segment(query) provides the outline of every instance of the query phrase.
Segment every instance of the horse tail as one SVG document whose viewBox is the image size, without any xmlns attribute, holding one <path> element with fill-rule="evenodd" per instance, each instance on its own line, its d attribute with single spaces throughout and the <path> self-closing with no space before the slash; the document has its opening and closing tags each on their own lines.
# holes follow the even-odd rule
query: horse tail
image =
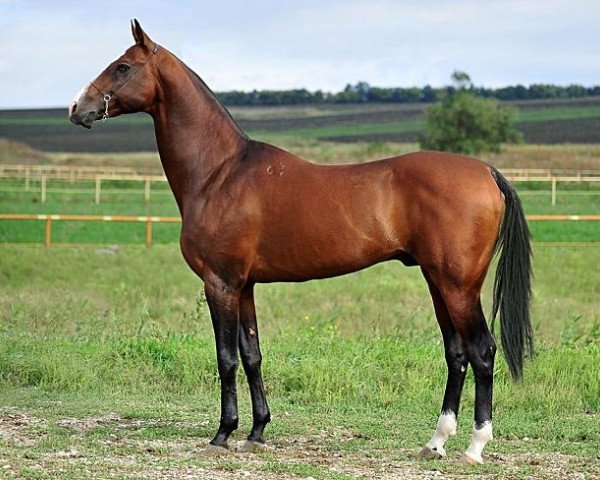
<svg viewBox="0 0 600 480">
<path fill-rule="evenodd" d="M 492 168 L 492 174 L 505 199 L 505 210 L 495 251 L 500 253 L 493 290 L 492 331 L 494 330 L 494 321 L 499 311 L 500 315 L 501 335 L 501 345 L 511 374 L 514 380 L 522 377 L 525 349 L 529 355 L 533 355 L 533 336 L 530 316 L 531 284 L 532 275 L 530 233 L 520 200 L 514 188 L 498 170 Z"/>
</svg>

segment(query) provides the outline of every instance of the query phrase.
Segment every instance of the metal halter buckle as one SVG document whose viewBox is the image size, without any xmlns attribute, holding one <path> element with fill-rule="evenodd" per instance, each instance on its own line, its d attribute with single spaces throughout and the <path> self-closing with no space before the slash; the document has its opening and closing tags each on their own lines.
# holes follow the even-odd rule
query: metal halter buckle
<svg viewBox="0 0 600 480">
<path fill-rule="evenodd" d="M 109 107 L 109 102 L 111 99 L 111 95 L 109 94 L 105 94 L 103 98 L 103 99 L 105 103 L 105 111 L 102 118 L 102 121 L 105 122 L 109 117 L 108 111 Z"/>
</svg>

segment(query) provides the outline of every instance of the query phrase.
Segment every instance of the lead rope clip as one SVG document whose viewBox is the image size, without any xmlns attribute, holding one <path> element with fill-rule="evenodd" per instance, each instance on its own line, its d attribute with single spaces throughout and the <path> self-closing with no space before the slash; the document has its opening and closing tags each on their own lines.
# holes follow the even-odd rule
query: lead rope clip
<svg viewBox="0 0 600 480">
<path fill-rule="evenodd" d="M 103 98 L 103 99 L 105 103 L 105 111 L 102 118 L 102 121 L 105 122 L 109 117 L 108 111 L 109 107 L 109 103 L 111 99 L 111 95 L 107 94 L 105 94 Z"/>
</svg>

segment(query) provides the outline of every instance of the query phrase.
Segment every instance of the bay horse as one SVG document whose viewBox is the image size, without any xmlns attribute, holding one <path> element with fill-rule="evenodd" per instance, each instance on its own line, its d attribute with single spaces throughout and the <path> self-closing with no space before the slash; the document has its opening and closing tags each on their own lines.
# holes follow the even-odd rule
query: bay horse
<svg viewBox="0 0 600 480">
<path fill-rule="evenodd" d="M 152 116 L 160 159 L 182 217 L 180 244 L 185 261 L 202 280 L 214 330 L 221 391 L 221 413 L 219 427 L 206 450 L 215 453 L 226 451 L 228 437 L 238 426 L 236 375 L 239 351 L 251 393 L 253 426 L 241 450 L 250 451 L 264 447 L 263 431 L 271 418 L 261 375 L 261 356 L 253 290 L 256 283 L 307 281 L 350 273 L 387 260 L 398 260 L 409 266 L 419 266 L 427 283 L 443 339 L 448 372 L 444 398 L 435 433 L 421 451 L 422 458 L 444 457 L 444 444 L 456 431 L 460 399 L 468 363 L 475 373 L 474 424 L 471 441 L 461 461 L 472 464 L 483 463 L 482 451 L 492 436 L 492 387 L 496 346 L 482 311 L 480 292 L 495 250 L 501 251 L 494 284 L 492 317 L 500 316 L 502 348 L 513 378 L 521 378 L 525 352 L 533 349 L 530 317 L 531 249 L 528 228 L 517 192 L 495 168 L 478 160 L 449 153 L 421 152 L 360 164 L 325 166 L 311 163 L 277 147 L 248 138 L 204 82 L 177 57 L 150 39 L 136 19 L 131 24 L 135 43 L 82 91 L 68 109 L 71 122 L 90 129 L 95 120 L 142 111 Z"/>
</svg>

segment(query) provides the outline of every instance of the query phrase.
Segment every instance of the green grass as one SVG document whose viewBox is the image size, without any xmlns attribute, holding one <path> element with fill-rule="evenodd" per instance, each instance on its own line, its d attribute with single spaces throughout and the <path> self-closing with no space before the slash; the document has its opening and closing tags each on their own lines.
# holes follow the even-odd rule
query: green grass
<svg viewBox="0 0 600 480">
<path fill-rule="evenodd" d="M 573 106 L 569 107 L 549 107 L 534 109 L 529 109 L 518 114 L 517 121 L 522 123 L 555 120 L 582 119 L 600 117 L 600 107 L 594 106 Z M 420 131 L 424 125 L 423 120 L 407 121 L 398 122 L 383 122 L 378 124 L 368 123 L 363 124 L 359 122 L 350 126 L 349 132 L 356 134 L 397 132 L 410 131 Z M 16 116 L 4 117 L 0 116 L 0 125 L 39 126 L 64 125 L 67 120 L 64 115 L 50 115 L 46 114 L 38 116 L 26 116 L 20 117 Z M 125 125 L 144 125 L 151 124 L 151 118 L 143 115 L 130 115 L 110 120 L 113 122 Z M 320 134 L 321 129 L 304 129 L 295 131 L 287 130 L 287 134 L 308 136 L 314 138 L 329 135 Z M 273 117 L 296 118 L 312 116 L 315 112 L 311 110 L 307 113 L 301 114 L 287 111 L 281 109 L 284 113 Z M 333 129 L 331 135 L 344 135 L 347 131 Z M 369 111 L 370 105 L 362 107 L 359 111 Z M 367 129 L 369 125 L 375 128 L 372 130 Z M 348 106 L 343 111 L 349 111 Z M 367 128 L 363 132 L 361 128 Z M 377 129 L 378 126 L 384 130 Z M 396 128 L 391 126 L 396 124 Z"/>
<path fill-rule="evenodd" d="M 60 111 L 60 114 L 54 115 L 27 116 L 19 117 L 15 116 L 5 117 L 0 117 L 0 126 L 62 126 L 69 122 L 65 112 Z M 129 115 L 116 118 L 112 118 L 111 122 L 117 123 L 121 125 L 148 125 L 152 124 L 152 119 L 146 115 Z"/>
<path fill-rule="evenodd" d="M 286 136 L 311 138 L 350 137 L 365 135 L 376 135 L 395 134 L 409 132 L 422 132 L 426 124 L 425 119 L 375 123 L 371 122 L 365 123 L 358 122 L 346 125 L 334 125 L 322 127 L 291 129 L 283 130 L 281 134 Z M 577 107 L 575 108 L 548 108 L 519 112 L 516 119 L 516 123 L 529 123 L 549 121 L 597 118 L 600 117 L 600 107 Z M 277 135 L 273 131 L 250 130 L 249 135 L 258 137 Z"/>
<path fill-rule="evenodd" d="M 348 125 L 335 125 L 324 127 L 289 129 L 283 130 L 280 135 L 292 137 L 315 138 L 341 137 L 350 136 L 382 134 L 391 134 L 409 132 L 419 132 L 423 130 L 425 126 L 425 120 L 406 120 L 408 121 L 377 123 L 355 123 Z M 251 130 L 247 133 L 252 137 L 261 138 L 269 136 L 277 136 L 275 132 L 263 130 Z"/>
<path fill-rule="evenodd" d="M 446 475 L 479 474 L 492 478 L 548 472 L 557 452 L 568 457 L 569 471 L 588 472 L 600 441 L 600 319 L 596 304 L 600 272 L 587 266 L 600 262 L 599 249 L 535 248 L 534 318 L 538 355 L 526 364 L 524 383 L 511 383 L 502 356 L 498 357 L 495 379 L 495 441 L 486 449 L 495 456 L 487 465 L 472 471 L 456 465 L 456 455 L 468 445 L 473 402 L 473 383 L 469 374 L 462 405 L 462 420 L 459 435 L 449 443 L 450 458 L 443 462 L 416 462 L 413 455 L 433 431 L 442 396 L 445 373 L 443 350 L 425 284 L 418 271 L 391 262 L 341 278 L 298 284 L 276 284 L 257 287 L 257 303 L 264 358 L 263 371 L 274 418 L 266 433 L 275 450 L 254 457 L 238 454 L 212 461 L 197 454 L 213 432 L 218 420 L 218 384 L 211 327 L 198 280 L 185 265 L 175 245 L 113 251 L 91 248 L 43 248 L 0 246 L 0 425 L 7 433 L 0 438 L 0 458 L 18 478 L 86 478 L 117 473 L 124 478 L 172 469 L 181 477 L 187 470 L 201 477 L 245 470 L 268 479 L 280 475 L 334 479 L 373 474 L 381 461 L 390 462 L 399 476 L 410 470 L 422 475 L 434 468 Z M 251 423 L 247 386 L 239 373 L 241 426 L 233 441 L 241 440 Z M 526 455 L 539 455 L 541 463 L 532 470 Z M 484 293 L 485 309 L 489 311 L 489 280 Z"/>
<path fill-rule="evenodd" d="M 586 107 L 564 108 L 554 108 L 546 108 L 535 110 L 520 111 L 517 117 L 517 123 L 527 123 L 545 121 L 566 120 L 579 119 L 596 118 L 600 117 L 600 107 Z"/>
</svg>

